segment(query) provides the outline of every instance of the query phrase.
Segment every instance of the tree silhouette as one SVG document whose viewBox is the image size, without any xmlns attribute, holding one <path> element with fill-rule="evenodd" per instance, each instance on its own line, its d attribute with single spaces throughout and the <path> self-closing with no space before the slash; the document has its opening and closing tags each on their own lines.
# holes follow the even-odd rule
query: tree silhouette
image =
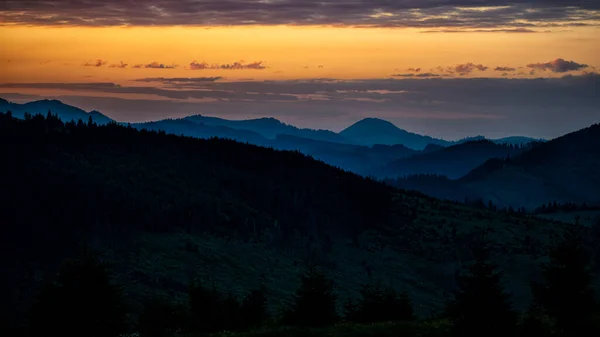
<svg viewBox="0 0 600 337">
<path fill-rule="evenodd" d="M 410 321 L 414 319 L 414 315 L 411 301 L 406 293 L 398 293 L 393 288 L 382 286 L 380 281 L 376 283 L 363 285 L 360 293 L 361 297 L 359 301 L 356 305 L 351 301 L 347 302 L 345 316 L 347 320 L 359 323 L 369 323 L 393 321 Z"/>
<path fill-rule="evenodd" d="M 161 297 L 152 297 L 146 301 L 138 319 L 137 326 L 137 331 L 141 337 L 165 337 L 170 336 L 178 330 L 185 330 L 187 323 L 186 311 L 181 307 L 172 303 Z"/>
<path fill-rule="evenodd" d="M 294 301 L 292 305 L 285 314 L 283 320 L 285 324 L 303 326 L 320 327 L 329 325 L 335 323 L 339 318 L 336 312 L 336 305 L 337 297 L 334 292 L 334 283 L 324 273 L 313 266 L 309 266 L 306 271 L 301 277 L 301 284 L 295 294 Z"/>
<path fill-rule="evenodd" d="M 266 287 L 262 286 L 260 288 L 252 290 L 243 300 L 241 304 L 240 310 L 242 329 L 254 328 L 263 325 L 268 317 L 267 304 L 267 300 L 266 296 L 267 292 Z"/>
<path fill-rule="evenodd" d="M 189 296 L 189 304 L 191 316 L 191 326 L 194 331 L 199 332 L 217 332 L 223 327 L 221 311 L 221 296 L 215 286 L 210 289 L 206 287 L 197 281 L 193 281 L 190 287 Z"/>
<path fill-rule="evenodd" d="M 57 336 L 74 337 L 84 335 L 94 337 L 115 337 L 126 331 L 127 326 L 125 322 L 126 314 L 120 289 L 111 283 L 106 264 L 99 262 L 96 255 L 85 251 L 81 256 L 64 264 L 59 273 L 56 282 L 44 284 L 31 308 L 30 325 L 32 336 Z"/>
<path fill-rule="evenodd" d="M 549 251 L 550 262 L 542 265 L 543 282 L 532 282 L 532 291 L 534 298 L 534 303 L 540 307 L 547 315 L 554 319 L 557 332 L 562 336 L 586 336 L 590 331 L 594 309 L 596 305 L 592 283 L 593 279 L 590 269 L 590 257 L 585 247 L 581 228 L 577 224 L 568 226 L 562 234 L 562 238 L 551 247 Z"/>
<path fill-rule="evenodd" d="M 515 334 L 517 316 L 512 307 L 509 294 L 505 292 L 501 284 L 502 273 L 497 271 L 497 266 L 487 261 L 483 250 L 476 253 L 476 262 L 468 267 L 468 273 L 457 276 L 458 289 L 455 293 L 455 299 L 447 304 L 446 312 L 453 324 L 452 331 L 454 336 L 468 337 L 473 336 L 487 336 L 492 337 L 511 336 Z"/>
</svg>

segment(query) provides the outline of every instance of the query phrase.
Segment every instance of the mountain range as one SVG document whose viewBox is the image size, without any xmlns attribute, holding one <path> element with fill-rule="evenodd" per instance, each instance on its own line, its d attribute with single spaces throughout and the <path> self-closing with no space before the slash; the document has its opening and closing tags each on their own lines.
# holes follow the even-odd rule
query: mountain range
<svg viewBox="0 0 600 337">
<path fill-rule="evenodd" d="M 474 140 L 431 151 L 425 151 L 409 157 L 392 161 L 373 173 L 376 176 L 387 177 L 394 177 L 421 174 L 444 175 L 452 179 L 457 179 L 462 177 L 468 173 L 473 169 L 483 164 L 488 160 L 494 158 L 503 158 L 523 152 L 526 148 L 517 147 L 510 145 L 496 143 L 489 140 L 484 139 L 482 140 Z"/>
<path fill-rule="evenodd" d="M 139 307 L 148 294 L 157 293 L 179 300 L 186 297 L 189 279 L 199 278 L 203 282 L 213 283 L 238 295 L 260 283 L 269 287 L 272 306 L 290 301 L 298 282 L 297 276 L 305 264 L 315 263 L 331 270 L 339 289 L 340 303 L 358 294 L 361 284 L 372 278 L 388 280 L 394 287 L 409 292 L 419 316 L 427 316 L 444 305 L 444 294 L 453 290 L 456 268 L 472 258 L 470 250 L 486 227 L 493 258 L 506 270 L 517 307 L 524 308 L 529 302 L 528 284 L 538 263 L 536 259 L 561 225 L 548 226 L 546 220 L 514 214 L 479 209 L 393 188 L 380 182 L 338 169 L 295 151 L 281 151 L 223 139 L 200 139 L 139 130 L 112 123 L 105 125 L 63 123 L 53 115 L 23 120 L 0 114 L 0 152 L 11 161 L 11 165 L 0 165 L 0 175 L 6 177 L 0 197 L 0 211 L 4 225 L 0 243 L 7 254 L 0 255 L 0 264 L 7 273 L 0 295 L 0 305 L 23 305 L 36 288 L 36 274 L 52 275 L 61 259 L 69 256 L 78 242 L 84 241 L 110 258 L 118 284 L 124 284 L 134 307 Z M 507 259 L 506 252 L 511 252 L 515 258 Z"/>
<path fill-rule="evenodd" d="M 600 204 L 600 124 L 595 124 L 589 127 L 579 130 L 536 146 L 513 157 L 504 160 L 500 159 L 491 159 L 458 180 L 463 188 L 485 200 L 489 200 L 498 205 L 532 208 L 549 201 Z"/>
<path fill-rule="evenodd" d="M 408 148 L 419 151 L 423 150 L 430 144 L 445 146 L 476 140 L 484 139 L 484 137 L 478 136 L 457 141 L 448 141 L 414 133 L 399 128 L 390 122 L 376 118 L 364 118 L 338 133 L 327 130 L 317 130 L 297 127 L 283 123 L 275 118 L 263 118 L 243 120 L 230 120 L 199 115 L 193 115 L 182 119 L 205 127 L 199 134 L 205 137 L 212 137 L 212 127 L 217 127 L 214 132 L 215 136 L 220 135 L 226 128 L 245 131 L 246 136 L 248 130 L 267 139 L 274 139 L 279 135 L 287 135 L 316 140 L 365 146 L 382 145 L 403 145 Z M 91 115 L 95 123 L 104 124 L 114 120 L 97 111 L 87 112 L 79 108 L 65 104 L 57 100 L 42 100 L 19 104 L 0 98 L 0 111 L 11 111 L 15 117 L 23 118 L 25 112 L 32 114 L 45 114 L 50 110 L 65 121 L 82 119 L 86 122 Z M 504 143 L 516 144 L 542 140 L 526 137 L 508 137 L 491 141 L 498 143 Z M 162 127 L 160 123 L 171 124 L 172 118 L 151 122 L 156 124 L 138 123 L 133 123 L 134 126 L 145 124 L 154 128 Z M 231 137 L 244 139 L 244 135 L 238 135 L 234 132 L 225 132 Z"/>
<path fill-rule="evenodd" d="M 20 118 L 24 118 L 26 112 L 33 115 L 38 114 L 46 115 L 49 110 L 65 121 L 75 120 L 76 121 L 80 119 L 86 123 L 91 116 L 95 123 L 103 125 L 114 120 L 95 110 L 87 112 L 80 108 L 65 104 L 58 100 L 42 100 L 34 101 L 22 104 L 14 103 L 8 101 L 4 99 L 0 98 L 0 111 L 2 112 L 11 111 L 14 117 Z"/>
<path fill-rule="evenodd" d="M 229 120 L 213 117 L 196 115 L 178 119 L 167 119 L 151 122 L 128 124 L 137 130 L 145 129 L 200 138 L 220 137 L 280 150 L 296 150 L 334 166 L 366 176 L 382 178 L 398 187 L 414 189 L 439 197 L 462 201 L 465 197 L 489 200 L 498 205 L 533 208 L 551 200 L 564 201 L 597 202 L 598 162 L 590 159 L 590 155 L 598 154 L 597 125 L 547 142 L 542 140 L 525 137 L 511 137 L 489 140 L 481 136 L 471 137 L 456 141 L 448 141 L 405 131 L 387 121 L 374 118 L 366 118 L 338 133 L 326 130 L 303 129 L 283 123 L 273 118 L 263 118 L 247 120 Z M 45 100 L 19 104 L 0 99 L 0 112 L 10 110 L 15 117 L 24 118 L 26 112 L 32 114 L 46 114 L 49 110 L 65 121 L 82 119 L 86 121 L 90 118 L 99 125 L 115 121 L 100 112 L 83 110 L 56 100 Z"/>
<path fill-rule="evenodd" d="M 543 143 L 535 143 L 531 146 L 515 150 L 507 157 L 490 158 L 461 177 L 454 179 L 449 179 L 446 174 L 441 174 L 437 166 L 426 166 L 444 156 L 437 157 L 431 161 L 421 165 L 430 170 L 417 175 L 387 180 L 390 184 L 401 188 L 418 190 L 429 195 L 441 198 L 462 201 L 466 198 L 483 200 L 501 207 L 525 208 L 531 210 L 551 201 L 562 203 L 568 202 L 594 204 L 600 204 L 600 144 L 600 124 L 595 124 L 587 128 L 582 129 Z M 441 161 L 437 164 L 453 167 L 449 170 L 460 168 L 460 163 L 451 161 L 449 157 L 447 163 Z M 406 160 L 426 162 L 427 155 L 419 155 Z M 446 148 L 432 154 L 441 154 L 452 148 Z M 487 153 L 478 158 L 483 161 Z"/>
</svg>

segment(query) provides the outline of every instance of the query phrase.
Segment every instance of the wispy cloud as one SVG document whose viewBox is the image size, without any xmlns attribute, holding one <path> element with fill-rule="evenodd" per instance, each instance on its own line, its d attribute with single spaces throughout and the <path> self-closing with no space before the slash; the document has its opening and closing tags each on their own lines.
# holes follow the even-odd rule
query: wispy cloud
<svg viewBox="0 0 600 337">
<path fill-rule="evenodd" d="M 245 63 L 242 61 L 236 62 L 229 64 L 209 64 L 206 62 L 199 62 L 195 60 L 190 63 L 190 69 L 193 70 L 217 69 L 228 70 L 247 70 L 245 69 L 262 70 L 268 68 L 265 66 L 263 61 L 259 61 L 250 63 Z"/>
<path fill-rule="evenodd" d="M 467 28 L 463 29 L 442 29 L 424 30 L 419 33 L 550 33 L 552 30 L 541 30 L 526 28 L 501 29 L 472 29 Z"/>
<path fill-rule="evenodd" d="M 117 64 L 112 64 L 108 66 L 111 68 L 125 68 L 129 65 L 125 63 L 121 61 L 121 62 Z"/>
<path fill-rule="evenodd" d="M 452 67 L 450 67 L 450 72 L 454 72 L 462 76 L 472 73 L 474 71 L 485 71 L 489 68 L 488 67 L 481 64 L 476 64 L 469 62 L 470 63 L 460 64 L 456 65 Z"/>
<path fill-rule="evenodd" d="M 189 84 L 200 83 L 215 82 L 224 78 L 219 76 L 217 77 L 206 77 L 186 78 L 182 77 L 176 78 L 166 78 L 162 77 L 148 78 L 135 79 L 134 81 L 139 82 L 157 82 L 167 84 Z"/>
<path fill-rule="evenodd" d="M 532 0 L 375 0 L 353 1 L 323 0 L 280 0 L 276 1 L 254 0 L 147 0 L 142 3 L 119 0 L 94 1 L 88 0 L 57 0 L 39 1 L 5 0 L 0 3 L 0 14 L 4 24 L 60 25 L 65 26 L 218 26 L 251 25 L 324 25 L 366 27 L 409 27 L 452 31 L 507 32 L 523 33 L 554 27 L 583 26 L 599 26 L 600 1 L 595 0 L 577 1 L 555 0 L 536 1 Z"/>
<path fill-rule="evenodd" d="M 147 82 L 142 86 L 108 83 L 0 83 L 0 97 L 16 92 L 43 92 L 50 89 L 53 96 L 59 90 L 76 99 L 84 107 L 109 113 L 116 118 L 127 116 L 126 120 L 159 119 L 178 114 L 203 113 L 238 119 L 267 116 L 283 116 L 288 121 L 301 121 L 307 127 L 345 126 L 366 116 L 386 118 L 414 131 L 428 130 L 434 134 L 453 137 L 458 133 L 472 134 L 473 130 L 483 133 L 503 131 L 510 134 L 535 133 L 541 137 L 553 137 L 598 121 L 600 75 L 592 73 L 586 75 L 572 74 L 555 78 L 493 78 L 441 77 L 422 79 L 412 72 L 414 78 L 393 78 L 345 80 L 326 78 L 302 80 L 262 81 L 221 81 L 210 78 L 181 78 L 175 77 L 140 78 L 138 82 Z M 164 88 L 175 83 L 185 84 L 184 89 Z M 103 105 L 95 106 L 90 104 L 101 101 Z"/>
<path fill-rule="evenodd" d="M 83 64 L 83 66 L 92 67 L 101 67 L 107 63 L 108 62 L 100 59 L 95 60 L 97 61 L 89 61 Z"/>
<path fill-rule="evenodd" d="M 154 61 L 154 62 L 149 63 L 144 65 L 144 68 L 161 69 L 174 69 L 178 67 L 177 65 L 168 65 Z"/>
<path fill-rule="evenodd" d="M 440 74 L 430 73 L 417 73 L 419 74 L 411 73 L 406 73 L 404 74 L 393 74 L 390 76 L 396 77 L 415 78 L 422 78 L 435 77 L 439 77 L 444 76 Z"/>
<path fill-rule="evenodd" d="M 563 73 L 567 72 L 580 70 L 588 67 L 588 64 L 581 64 L 574 61 L 567 61 L 560 58 L 549 62 L 541 63 L 528 64 L 527 67 L 536 70 L 546 71 L 550 71 L 556 73 Z"/>
<path fill-rule="evenodd" d="M 495 68 L 494 71 L 509 72 L 516 71 L 516 68 L 510 67 L 499 66 Z"/>
</svg>

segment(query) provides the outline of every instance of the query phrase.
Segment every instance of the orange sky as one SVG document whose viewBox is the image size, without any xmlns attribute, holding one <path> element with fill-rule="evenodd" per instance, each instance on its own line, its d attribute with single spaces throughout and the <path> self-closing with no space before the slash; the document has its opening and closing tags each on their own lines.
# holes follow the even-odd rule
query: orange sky
<svg viewBox="0 0 600 337">
<path fill-rule="evenodd" d="M 0 82 L 111 82 L 120 83 L 132 79 L 147 77 L 190 77 L 223 76 L 230 80 L 251 78 L 256 79 L 337 78 L 343 79 L 388 77 L 395 73 L 405 73 L 408 67 L 418 67 L 428 72 L 439 65 L 445 67 L 468 62 L 485 65 L 491 68 L 483 72 L 474 72 L 467 76 L 497 77 L 501 74 L 492 70 L 496 66 L 519 67 L 531 63 L 552 61 L 558 57 L 600 67 L 600 36 L 598 28 L 577 28 L 549 33 L 422 33 L 415 29 L 260 26 L 223 28 L 177 27 L 90 28 L 76 27 L 2 26 L 0 30 L 0 43 L 3 47 L 0 56 Z M 250 62 L 261 61 L 268 67 L 263 70 L 190 70 L 188 65 L 195 60 L 199 62 L 228 64 L 238 61 Z M 131 69 L 133 64 L 148 64 L 152 62 L 179 66 L 174 69 Z M 100 67 L 85 67 L 84 63 L 99 60 L 108 62 Z M 122 62 L 129 64 L 126 69 L 108 67 Z"/>
</svg>

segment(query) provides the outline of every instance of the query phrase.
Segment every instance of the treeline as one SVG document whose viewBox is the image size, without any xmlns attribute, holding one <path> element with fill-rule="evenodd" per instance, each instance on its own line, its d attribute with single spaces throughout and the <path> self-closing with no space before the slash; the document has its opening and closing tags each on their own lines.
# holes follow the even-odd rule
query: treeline
<svg viewBox="0 0 600 337">
<path fill-rule="evenodd" d="M 549 202 L 538 207 L 534 211 L 534 213 L 541 214 L 555 213 L 560 211 L 564 212 L 587 211 L 595 211 L 600 210 L 600 205 L 589 205 L 586 203 L 576 203 L 570 202 L 558 203 L 555 201 Z"/>
<path fill-rule="evenodd" d="M 541 265 L 542 278 L 531 283 L 533 300 L 529 309 L 524 313 L 519 313 L 512 308 L 511 295 L 503 289 L 502 272 L 489 259 L 484 244 L 474 251 L 476 261 L 456 276 L 458 288 L 442 313 L 425 321 L 418 321 L 414 314 L 409 294 L 395 291 L 392 287 L 374 281 L 363 286 L 356 299 L 345 301 L 343 314 L 336 311 L 337 304 L 336 285 L 325 273 L 310 265 L 300 277 L 300 284 L 291 302 L 279 313 L 272 315 L 268 310 L 267 300 L 269 291 L 264 285 L 239 298 L 217 288 L 214 284 L 209 286 L 197 280 L 190 284 L 187 300 L 181 303 L 172 302 L 167 296 L 148 298 L 140 315 L 128 320 L 124 289 L 112 283 L 108 265 L 86 250 L 78 258 L 65 262 L 55 280 L 45 283 L 39 290 L 29 312 L 28 326 L 19 331 L 21 335 L 34 337 L 53 336 L 76 336 L 115 337 L 128 332 L 136 332 L 143 337 L 165 337 L 190 334 L 197 336 L 224 332 L 259 331 L 275 330 L 279 326 L 294 326 L 308 328 L 336 327 L 341 322 L 358 324 L 389 323 L 389 333 L 385 329 L 377 333 L 381 336 L 395 336 L 400 326 L 404 336 L 425 336 L 423 329 L 427 328 L 427 336 L 479 337 L 534 336 L 586 337 L 597 336 L 600 331 L 600 313 L 590 269 L 591 259 L 585 247 L 582 228 L 574 225 L 568 228 L 549 250 L 549 261 Z M 271 335 L 286 336 L 282 332 Z M 310 336 L 320 336 L 312 331 Z"/>
</svg>

